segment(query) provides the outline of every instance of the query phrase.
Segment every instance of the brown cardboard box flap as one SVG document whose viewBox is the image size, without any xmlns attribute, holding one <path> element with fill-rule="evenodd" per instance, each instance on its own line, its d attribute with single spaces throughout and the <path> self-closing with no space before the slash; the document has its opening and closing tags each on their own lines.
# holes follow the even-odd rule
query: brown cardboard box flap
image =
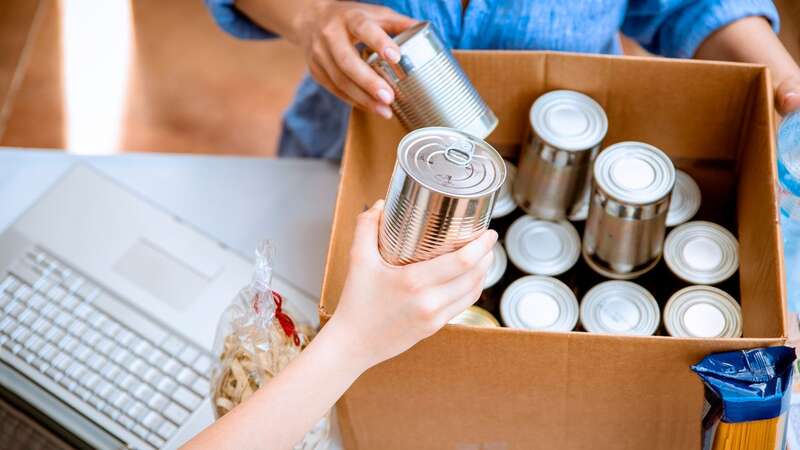
<svg viewBox="0 0 800 450">
<path fill-rule="evenodd" d="M 640 338 L 577 333 L 538 333 L 506 329 L 489 330 L 449 326 L 402 355 L 366 372 L 339 402 L 343 435 L 348 449 L 600 449 L 661 449 L 698 448 L 703 387 L 688 367 L 710 352 L 781 344 L 785 335 L 783 272 L 776 194 L 775 155 L 771 89 L 766 68 L 750 65 L 535 52 L 478 51 L 457 53 L 458 60 L 500 120 L 500 126 L 487 140 L 513 159 L 528 126 L 528 108 L 540 94 L 555 89 L 573 89 L 589 94 L 604 107 L 609 118 L 609 131 L 603 146 L 625 140 L 638 140 L 656 145 L 699 182 L 704 202 L 698 217 L 721 222 L 737 232 L 740 242 L 740 286 L 745 338 L 716 340 L 678 339 L 663 336 Z M 324 319 L 334 311 L 347 272 L 348 254 L 357 213 L 386 193 L 399 139 L 405 134 L 398 123 L 355 110 L 351 117 L 320 309 Z"/>
</svg>

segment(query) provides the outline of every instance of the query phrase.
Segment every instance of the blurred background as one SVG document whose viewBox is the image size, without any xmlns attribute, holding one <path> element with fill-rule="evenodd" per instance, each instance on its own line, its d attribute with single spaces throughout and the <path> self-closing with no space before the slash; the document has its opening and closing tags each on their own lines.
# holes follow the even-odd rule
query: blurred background
<svg viewBox="0 0 800 450">
<path fill-rule="evenodd" d="M 109 154 L 127 151 L 273 156 L 276 150 L 281 114 L 293 96 L 295 87 L 306 69 L 301 51 L 283 40 L 263 41 L 238 41 L 216 27 L 201 0 L 0 0 L 0 146 L 64 149 L 78 153 Z M 783 22 L 781 37 L 796 59 L 800 54 L 800 0 L 776 0 Z M 633 44 L 626 41 L 626 53 L 643 53 Z"/>
</svg>

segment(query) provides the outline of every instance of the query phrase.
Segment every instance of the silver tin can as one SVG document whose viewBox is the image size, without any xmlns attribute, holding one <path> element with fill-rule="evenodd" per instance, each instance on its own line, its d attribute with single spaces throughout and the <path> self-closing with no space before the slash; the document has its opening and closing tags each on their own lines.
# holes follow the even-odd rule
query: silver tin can
<svg viewBox="0 0 800 450">
<path fill-rule="evenodd" d="M 611 280 L 603 282 L 590 289 L 583 297 L 580 307 L 580 320 L 583 327 L 587 332 L 638 335 L 645 336 L 654 334 L 660 323 L 660 310 L 657 301 L 647 289 L 635 283 L 628 281 Z"/>
<path fill-rule="evenodd" d="M 568 218 L 571 221 L 582 221 L 586 220 L 588 216 L 590 199 L 591 193 L 591 182 L 589 182 L 581 197 L 577 203 L 571 208 Z"/>
<path fill-rule="evenodd" d="M 592 195 L 583 240 L 583 255 L 588 265 L 603 276 L 618 279 L 632 279 L 652 269 L 661 258 L 671 191 L 675 182 L 675 169 L 669 157 L 654 146 L 637 142 L 622 142 L 611 146 L 601 152 L 594 163 Z"/>
<path fill-rule="evenodd" d="M 666 304 L 664 311 L 664 324 L 669 335 L 676 337 L 715 338 L 737 338 L 742 336 L 742 324 L 741 307 L 729 294 L 717 288 L 709 286 L 689 286 L 675 293 Z"/>
<path fill-rule="evenodd" d="M 501 243 L 497 242 L 494 246 L 493 251 L 493 261 L 485 278 L 483 288 L 487 289 L 495 285 L 502 277 L 506 271 L 508 262 L 507 255 Z"/>
<path fill-rule="evenodd" d="M 449 321 L 449 324 L 489 328 L 495 328 L 500 327 L 500 325 L 496 318 L 488 311 L 480 307 L 474 305 L 469 307 L 464 311 Z"/>
<path fill-rule="evenodd" d="M 505 325 L 509 327 L 539 331 L 570 331 L 574 329 L 578 319 L 579 311 L 578 303 L 574 294 L 567 285 L 555 278 L 540 276 L 525 276 L 513 282 L 503 293 L 500 304 L 500 314 Z"/>
<path fill-rule="evenodd" d="M 590 97 L 574 91 L 558 90 L 541 95 L 532 105 L 529 115 L 531 133 L 522 150 L 519 163 L 519 174 L 513 186 L 513 194 L 518 205 L 529 214 L 539 219 L 558 220 L 566 219 L 571 208 L 580 199 L 591 164 L 592 158 L 606 134 L 608 125 L 605 113 L 600 105 Z"/>
<path fill-rule="evenodd" d="M 398 145 L 397 159 L 386 198 L 386 203 L 379 238 L 379 248 L 382 256 L 389 264 L 402 265 L 429 259 L 456 250 L 477 237 L 488 228 L 494 197 L 505 180 L 506 170 L 501 156 L 487 143 L 466 133 L 450 128 L 432 127 L 413 131 L 404 137 Z"/>
<path fill-rule="evenodd" d="M 395 101 L 390 105 L 403 126 L 410 131 L 420 128 L 438 126 L 455 128 L 481 138 L 487 137 L 497 126 L 498 119 L 481 97 L 449 50 L 441 40 L 429 22 L 422 22 L 413 26 L 393 38 L 400 48 L 401 58 L 397 64 L 385 60 L 376 52 L 367 57 L 367 63 L 388 82 L 395 92 Z"/>
<path fill-rule="evenodd" d="M 509 259 L 520 270 L 528 274 L 554 276 L 562 274 L 572 268 L 580 257 L 581 251 L 580 238 L 574 226 L 566 221 L 556 221 L 538 220 L 526 215 L 515 220 L 509 228 L 505 237 L 505 244 Z"/>
<path fill-rule="evenodd" d="M 672 230 L 666 238 L 664 246 L 664 260 L 671 271 L 679 278 L 691 284 L 703 284 L 708 285 L 721 283 L 729 278 L 737 271 L 739 262 L 738 251 L 738 241 L 728 230 L 719 225 L 704 221 L 692 221 L 679 226 Z"/>
<path fill-rule="evenodd" d="M 673 227 L 689 221 L 696 214 L 700 207 L 701 203 L 701 191 L 694 179 L 684 171 L 677 169 L 675 185 L 673 189 L 666 220 L 666 227 Z"/>
<path fill-rule="evenodd" d="M 492 212 L 492 219 L 504 217 L 513 212 L 517 206 L 512 194 L 512 186 L 515 179 L 517 170 L 515 165 L 507 161 L 505 161 L 507 172 L 506 180 L 497 195 Z"/>
</svg>

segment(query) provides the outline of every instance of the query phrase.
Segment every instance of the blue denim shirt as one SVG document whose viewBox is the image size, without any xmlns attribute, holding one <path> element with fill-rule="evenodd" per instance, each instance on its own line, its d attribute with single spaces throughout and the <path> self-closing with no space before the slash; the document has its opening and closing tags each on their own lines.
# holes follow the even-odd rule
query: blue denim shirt
<svg viewBox="0 0 800 450">
<path fill-rule="evenodd" d="M 375 0 L 368 3 L 384 5 L 413 18 L 431 21 L 448 46 L 457 49 L 520 49 L 615 54 L 621 53 L 619 31 L 639 42 L 647 50 L 668 57 L 690 58 L 706 37 L 716 30 L 738 19 L 750 16 L 765 16 L 778 29 L 778 14 L 771 0 L 586 0 L 574 1 L 552 0 L 470 0 L 463 11 L 461 1 Z M 298 88 L 294 101 L 285 113 L 279 147 L 280 156 L 318 157 L 338 159 L 341 155 L 350 108 L 306 75 Z M 205 0 L 218 25 L 230 34 L 243 39 L 260 39 L 276 36 L 263 29 L 235 8 L 233 0 Z"/>
</svg>

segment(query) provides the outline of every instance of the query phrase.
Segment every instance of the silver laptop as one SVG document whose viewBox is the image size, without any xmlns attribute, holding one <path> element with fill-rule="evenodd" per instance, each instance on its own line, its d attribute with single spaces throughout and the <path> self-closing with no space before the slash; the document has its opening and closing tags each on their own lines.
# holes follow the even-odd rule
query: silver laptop
<svg viewBox="0 0 800 450">
<path fill-rule="evenodd" d="M 36 204 L 0 235 L 0 387 L 32 406 L 91 448 L 176 448 L 213 420 L 209 392 L 212 342 L 220 314 L 240 288 L 249 281 L 251 263 L 220 243 L 191 228 L 181 220 L 147 202 L 87 166 L 76 166 L 58 181 Z M 307 317 L 308 311 L 294 312 Z"/>
</svg>

